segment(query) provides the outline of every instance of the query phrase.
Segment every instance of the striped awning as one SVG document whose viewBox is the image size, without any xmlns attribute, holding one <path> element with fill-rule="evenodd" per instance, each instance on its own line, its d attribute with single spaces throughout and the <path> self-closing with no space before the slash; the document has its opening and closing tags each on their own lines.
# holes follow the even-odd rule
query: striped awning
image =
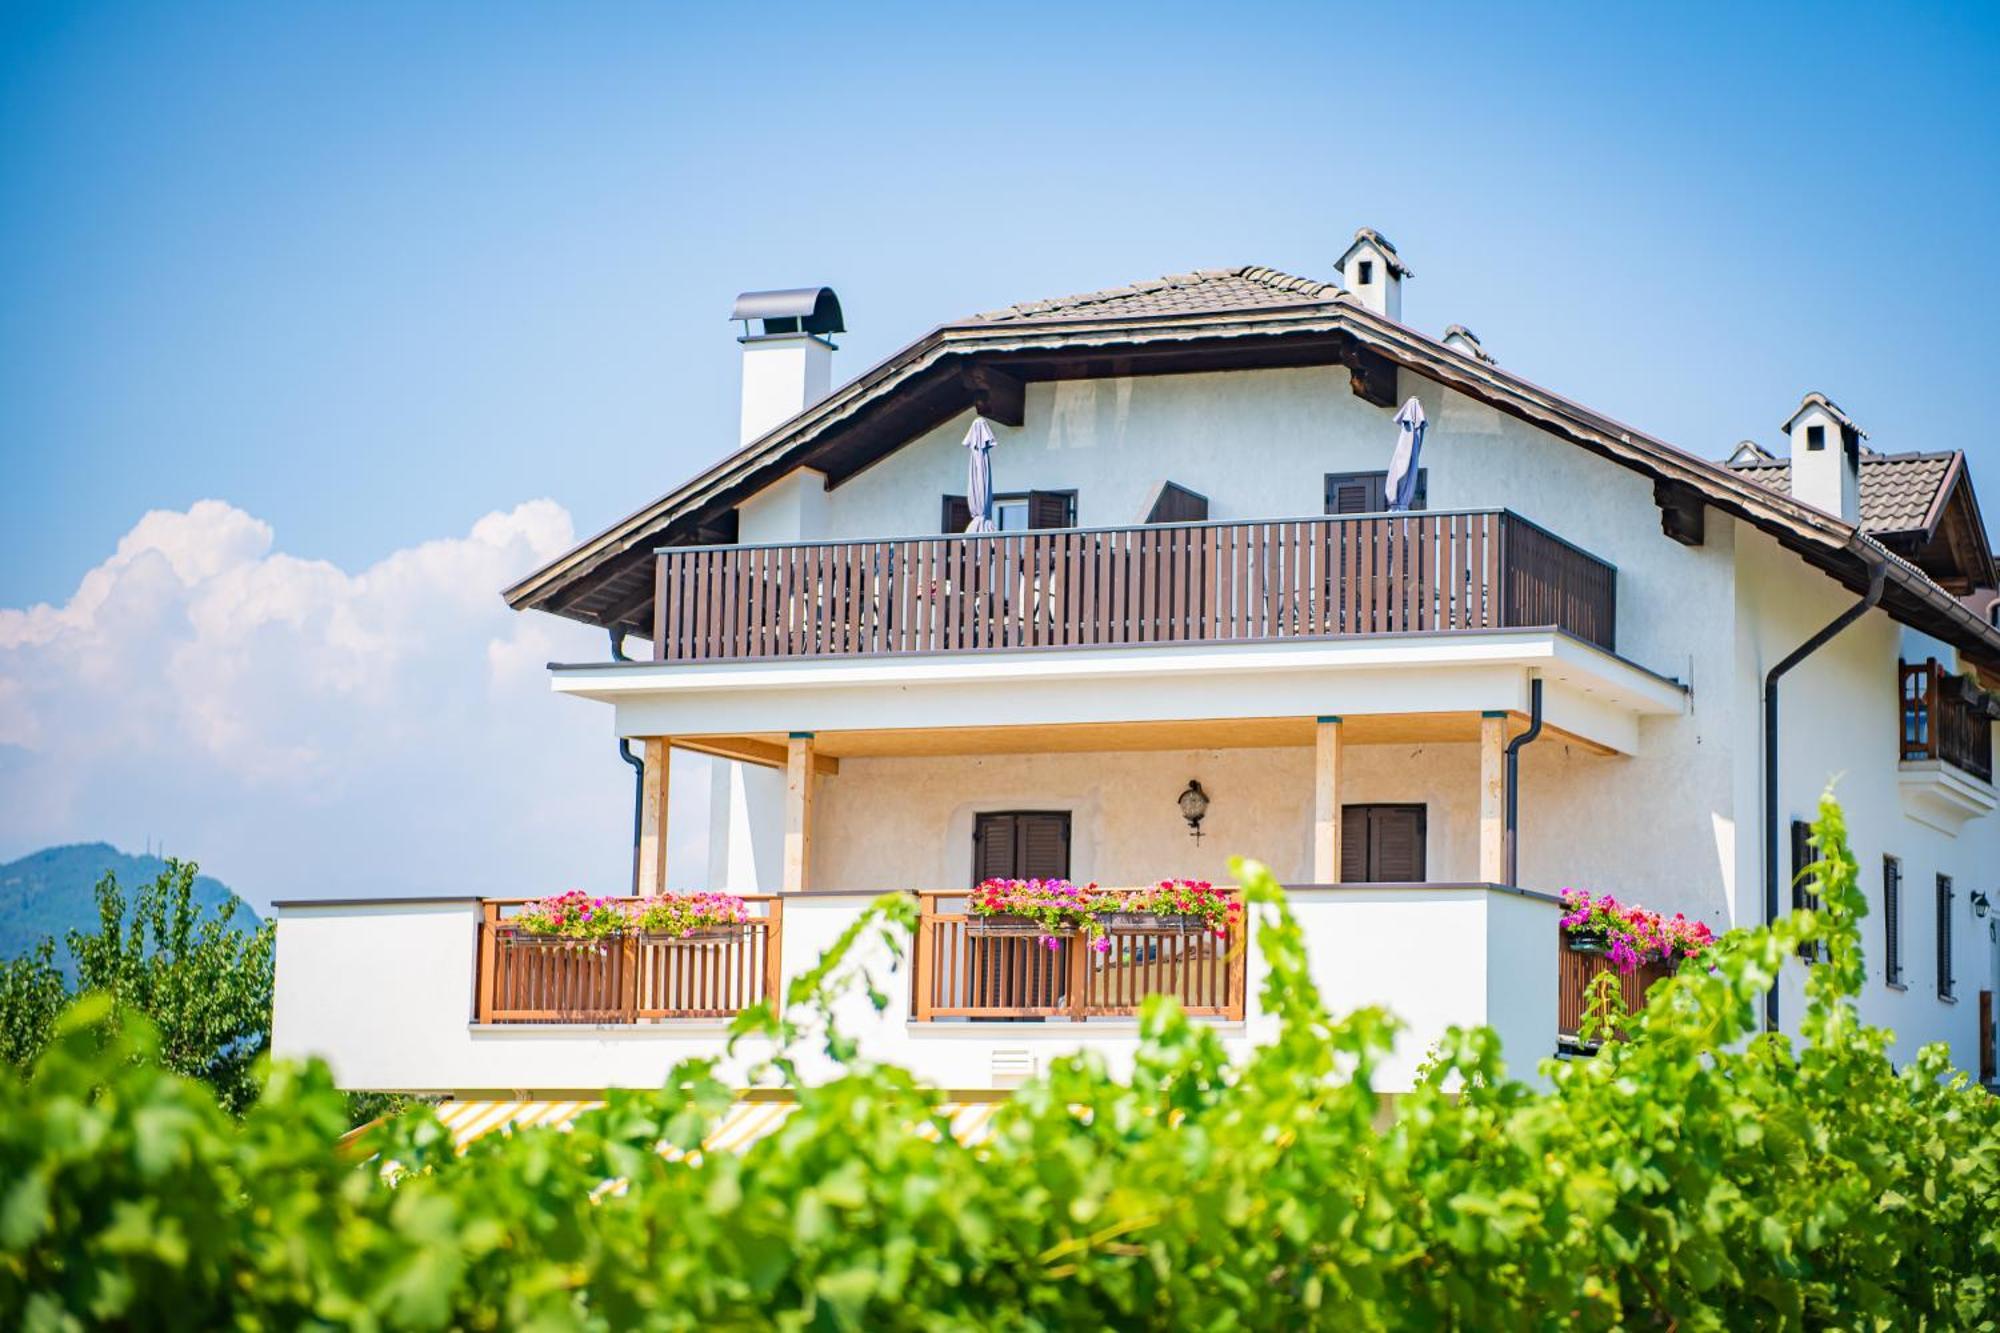
<svg viewBox="0 0 2000 1333">
<path fill-rule="evenodd" d="M 444 1101 L 434 1109 L 460 1151 L 485 1134 L 521 1127 L 546 1126 L 567 1129 L 577 1116 L 605 1105 L 602 1100 L 548 1101 Z M 736 1101 L 701 1145 L 704 1152 L 740 1152 L 780 1128 L 798 1108 L 790 1100 Z M 961 1146 L 973 1147 L 987 1138 L 997 1102 L 945 1102 L 938 1108 L 949 1120 L 952 1136 Z M 924 1121 L 911 1125 L 913 1135 L 934 1141 L 940 1137 L 935 1123 Z M 661 1153 L 672 1160 L 688 1155 L 676 1148 L 662 1144 Z"/>
</svg>

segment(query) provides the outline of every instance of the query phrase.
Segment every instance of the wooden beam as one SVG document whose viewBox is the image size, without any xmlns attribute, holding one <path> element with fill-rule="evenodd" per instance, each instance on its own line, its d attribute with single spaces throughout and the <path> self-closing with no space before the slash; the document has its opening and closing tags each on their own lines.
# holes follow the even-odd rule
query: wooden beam
<svg viewBox="0 0 2000 1333">
<path fill-rule="evenodd" d="M 972 398 L 974 408 L 980 415 L 997 424 L 1013 427 L 1025 425 L 1025 385 L 1021 379 L 989 365 L 973 364 L 963 370 L 963 380 Z"/>
<path fill-rule="evenodd" d="M 638 891 L 642 894 L 658 894 L 667 888 L 668 818 L 669 780 L 671 745 L 667 738 L 657 737 L 643 740 L 643 781 L 641 802 Z"/>
<path fill-rule="evenodd" d="M 1397 403 L 1397 366 L 1390 359 L 1349 339 L 1341 348 L 1340 361 L 1350 369 L 1350 387 L 1354 394 L 1377 406 L 1392 407 Z"/>
<path fill-rule="evenodd" d="M 1480 764 L 1479 880 L 1489 883 L 1500 883 L 1504 877 L 1504 755 L 1508 719 L 1506 713 L 1485 713 L 1481 717 Z"/>
<path fill-rule="evenodd" d="M 1313 882 L 1317 884 L 1341 883 L 1341 795 L 1342 721 L 1338 716 L 1318 717 L 1315 729 Z"/>
<path fill-rule="evenodd" d="M 810 881 L 813 799 L 816 779 L 813 769 L 814 750 L 812 733 L 792 733 L 787 743 L 784 858 L 782 892 L 799 893 L 805 891 Z"/>
<path fill-rule="evenodd" d="M 675 737 L 672 742 L 675 747 L 689 751 L 781 770 L 788 764 L 788 747 L 783 743 L 739 736 L 714 737 Z M 815 772 L 823 776 L 837 775 L 840 771 L 837 757 L 816 752 L 814 756 Z"/>
<path fill-rule="evenodd" d="M 1654 503 L 1660 508 L 1662 532 L 1668 537 L 1686 546 L 1701 546 L 1705 540 L 1705 505 L 1698 492 L 1686 484 L 1659 478 L 1654 485 Z"/>
</svg>

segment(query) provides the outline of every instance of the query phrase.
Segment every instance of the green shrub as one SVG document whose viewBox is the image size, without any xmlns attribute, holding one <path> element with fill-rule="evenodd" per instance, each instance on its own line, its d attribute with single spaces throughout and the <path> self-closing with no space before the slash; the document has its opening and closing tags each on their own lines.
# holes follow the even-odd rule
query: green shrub
<svg viewBox="0 0 2000 1333">
<path fill-rule="evenodd" d="M 346 1107 L 323 1068 L 277 1068 L 239 1123 L 204 1088 L 161 1069 L 145 1024 L 89 1000 L 67 1014 L 32 1076 L 0 1084 L 0 1325 L 40 1328 L 98 1324 L 228 1327 L 960 1329 L 964 1328 L 1993 1328 L 2000 1261 L 2000 1106 L 1930 1050 L 1900 1071 L 1884 1058 L 1884 1035 L 1857 1023 L 1860 898 L 1837 807 L 1823 804 L 1818 912 L 1725 937 L 1713 966 L 1670 979 L 1594 1060 L 1548 1064 L 1548 1092 L 1509 1079 L 1490 1030 L 1453 1032 L 1391 1116 L 1368 1084 L 1394 1033 L 1381 1012 L 1327 1016 L 1305 969 L 1302 937 L 1262 867 L 1243 867 L 1270 973 L 1263 1001 L 1284 1020 L 1276 1042 L 1232 1063 L 1213 1031 L 1160 1002 L 1147 1007 L 1135 1072 L 1115 1081 L 1089 1058 L 1064 1062 L 1011 1098 L 980 1148 L 916 1138 L 912 1122 L 944 1128 L 934 1094 L 901 1069 L 862 1066 L 830 1023 L 829 996 L 857 973 L 850 948 L 866 931 L 906 940 L 911 906 L 890 899 L 791 989 L 785 1015 L 750 1014 L 741 1025 L 850 1057 L 843 1077 L 797 1091 L 799 1112 L 748 1152 L 670 1163 L 654 1145 L 694 1146 L 733 1097 L 701 1061 L 681 1066 L 669 1091 L 618 1093 L 574 1129 L 488 1136 L 459 1158 L 429 1110 L 415 1110 L 367 1135 L 348 1158 L 332 1150 Z M 1808 938 L 1826 943 L 1829 961 L 1812 970 L 1801 1042 L 1755 1032 L 1755 1005 L 1781 965 Z"/>
</svg>

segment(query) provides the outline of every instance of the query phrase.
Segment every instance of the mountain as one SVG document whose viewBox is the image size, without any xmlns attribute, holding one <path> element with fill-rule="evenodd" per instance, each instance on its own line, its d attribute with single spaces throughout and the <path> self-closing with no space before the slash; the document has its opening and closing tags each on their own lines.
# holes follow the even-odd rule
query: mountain
<svg viewBox="0 0 2000 1333">
<path fill-rule="evenodd" d="M 128 855 L 103 842 L 49 848 L 0 866 L 0 960 L 24 954 L 44 937 L 53 936 L 60 946 L 69 928 L 92 929 L 98 921 L 94 888 L 106 870 L 114 872 L 128 896 L 141 884 L 152 882 L 166 867 L 159 857 Z M 194 883 L 195 900 L 210 912 L 236 896 L 213 877 L 198 876 Z M 252 929 L 259 920 L 239 899 L 237 921 Z"/>
</svg>

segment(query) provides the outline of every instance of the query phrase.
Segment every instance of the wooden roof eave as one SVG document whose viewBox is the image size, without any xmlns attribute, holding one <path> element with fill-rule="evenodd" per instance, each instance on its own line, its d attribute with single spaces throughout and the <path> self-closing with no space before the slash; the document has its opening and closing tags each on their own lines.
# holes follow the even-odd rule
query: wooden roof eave
<svg viewBox="0 0 2000 1333">
<path fill-rule="evenodd" d="M 799 466 L 799 457 L 831 429 L 858 416 L 873 403 L 951 357 L 986 352 L 1052 352 L 1212 338 L 1343 333 L 1392 361 L 1653 478 L 1687 486 L 1705 502 L 1765 530 L 1791 549 L 1856 589 L 1865 587 L 1868 554 L 1877 548 L 1855 528 L 1715 463 L 1674 447 L 1474 357 L 1455 351 L 1343 297 L 1214 314 L 949 324 L 938 326 L 790 420 L 505 591 L 506 600 L 517 609 L 541 605 L 551 591 L 630 551 L 633 544 L 766 470 Z M 1915 599 L 1960 629 L 1973 629 L 1975 648 L 2000 660 L 2000 636 L 1919 572 L 1891 562 L 1891 577 Z"/>
</svg>

